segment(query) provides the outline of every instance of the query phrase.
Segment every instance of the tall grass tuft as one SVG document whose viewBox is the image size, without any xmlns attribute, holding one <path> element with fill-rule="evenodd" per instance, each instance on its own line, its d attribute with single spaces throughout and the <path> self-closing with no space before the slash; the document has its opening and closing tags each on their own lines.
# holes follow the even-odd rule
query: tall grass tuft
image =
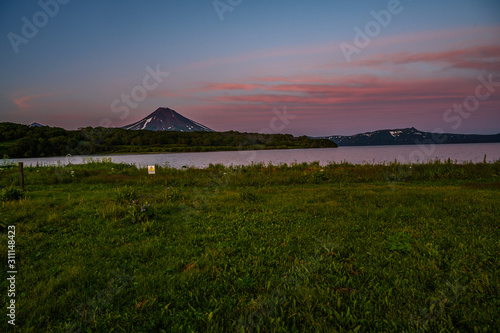
<svg viewBox="0 0 500 333">
<path fill-rule="evenodd" d="M 0 200 L 3 201 L 13 201 L 22 199 L 25 195 L 24 191 L 16 187 L 10 187 L 4 188 L 0 193 Z"/>
<path fill-rule="evenodd" d="M 115 201 L 123 203 L 126 202 L 130 202 L 133 200 L 138 198 L 138 195 L 135 189 L 132 187 L 125 185 L 124 187 L 118 188 L 114 190 L 113 196 Z"/>
</svg>

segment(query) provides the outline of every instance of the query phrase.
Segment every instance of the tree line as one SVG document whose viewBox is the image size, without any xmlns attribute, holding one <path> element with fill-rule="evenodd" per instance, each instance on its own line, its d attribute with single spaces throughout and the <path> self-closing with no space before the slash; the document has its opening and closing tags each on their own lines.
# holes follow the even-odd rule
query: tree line
<svg viewBox="0 0 500 333">
<path fill-rule="evenodd" d="M 75 130 L 66 130 L 61 128 L 45 126 L 37 127 L 5 122 L 0 124 L 0 155 L 13 158 L 61 156 L 72 155 L 84 155 L 118 153 L 171 152 L 184 152 L 230 150 L 269 149 L 308 148 L 327 148 L 338 147 L 335 143 L 326 139 L 313 139 L 306 136 L 295 137 L 289 134 L 274 134 L 242 133 L 234 131 L 222 132 L 206 132 L 202 131 L 194 132 L 164 131 L 136 130 L 127 130 L 118 128 L 88 127 Z"/>
</svg>

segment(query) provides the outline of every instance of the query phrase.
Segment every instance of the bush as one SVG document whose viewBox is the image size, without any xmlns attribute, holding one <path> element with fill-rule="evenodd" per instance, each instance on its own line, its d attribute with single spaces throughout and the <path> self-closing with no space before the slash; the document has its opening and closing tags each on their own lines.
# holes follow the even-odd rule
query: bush
<svg viewBox="0 0 500 333">
<path fill-rule="evenodd" d="M 3 201 L 10 201 L 19 200 L 23 198 L 24 196 L 24 191 L 16 187 L 10 187 L 2 189 L 2 190 L 0 194 L 0 200 Z"/>
</svg>

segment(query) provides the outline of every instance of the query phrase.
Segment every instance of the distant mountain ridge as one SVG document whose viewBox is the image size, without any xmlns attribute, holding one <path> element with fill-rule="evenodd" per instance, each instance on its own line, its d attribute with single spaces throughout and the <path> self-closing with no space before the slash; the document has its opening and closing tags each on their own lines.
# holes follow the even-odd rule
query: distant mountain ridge
<svg viewBox="0 0 500 333">
<path fill-rule="evenodd" d="M 171 131 L 191 132 L 200 131 L 214 132 L 213 130 L 199 123 L 193 121 L 185 117 L 173 110 L 169 108 L 160 107 L 152 113 L 139 121 L 126 126 L 120 127 L 124 129 L 135 130 Z"/>
<path fill-rule="evenodd" d="M 371 132 L 362 133 L 350 136 L 342 136 L 336 135 L 324 137 L 319 137 L 328 139 L 334 142 L 339 146 L 359 146 L 382 145 L 407 145 L 429 143 L 433 142 L 437 143 L 483 143 L 500 142 L 500 133 L 491 135 L 461 134 L 453 134 L 447 133 L 441 134 L 437 134 L 429 132 L 422 132 L 411 126 L 411 128 L 384 130 L 379 130 Z M 441 138 L 445 138 L 444 142 L 439 142 L 435 139 L 437 135 Z"/>
</svg>

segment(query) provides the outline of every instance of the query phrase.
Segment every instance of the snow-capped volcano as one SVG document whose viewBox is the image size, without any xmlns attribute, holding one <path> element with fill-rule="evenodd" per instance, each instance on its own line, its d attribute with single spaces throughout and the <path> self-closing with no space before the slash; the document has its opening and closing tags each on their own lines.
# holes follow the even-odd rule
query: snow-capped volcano
<svg viewBox="0 0 500 333">
<path fill-rule="evenodd" d="M 203 125 L 193 121 L 181 115 L 172 109 L 160 107 L 155 111 L 141 120 L 132 124 L 122 127 L 123 129 L 140 130 L 167 131 L 181 131 L 185 132 L 204 131 L 213 132 L 213 130 Z"/>
</svg>

